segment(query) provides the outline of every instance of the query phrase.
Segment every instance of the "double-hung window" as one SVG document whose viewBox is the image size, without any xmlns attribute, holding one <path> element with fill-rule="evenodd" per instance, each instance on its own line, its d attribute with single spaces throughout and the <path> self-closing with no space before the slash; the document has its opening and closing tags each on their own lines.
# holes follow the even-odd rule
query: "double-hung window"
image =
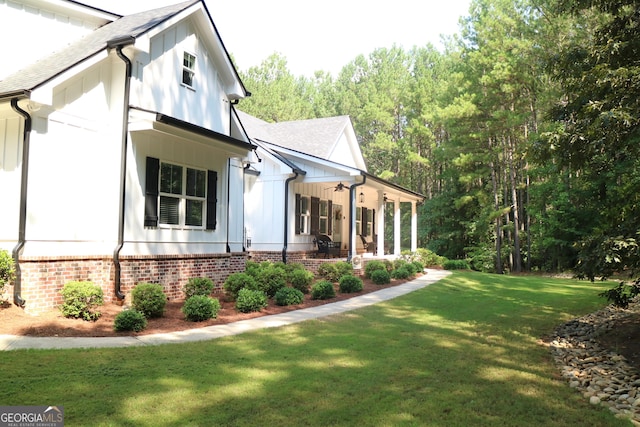
<svg viewBox="0 0 640 427">
<path fill-rule="evenodd" d="M 296 194 L 295 203 L 295 234 L 309 234 L 311 225 L 311 207 L 310 198 Z"/>
<path fill-rule="evenodd" d="M 329 215 L 328 200 L 321 200 L 319 204 L 319 229 L 321 234 L 329 234 Z"/>
<path fill-rule="evenodd" d="M 184 52 L 183 55 L 182 80 L 182 83 L 190 88 L 194 88 L 195 73 L 196 61 L 196 56 L 188 52 Z"/>
<path fill-rule="evenodd" d="M 204 223 L 206 200 L 207 171 L 169 163 L 161 162 L 160 169 L 160 187 L 159 224 L 202 228 Z"/>
</svg>

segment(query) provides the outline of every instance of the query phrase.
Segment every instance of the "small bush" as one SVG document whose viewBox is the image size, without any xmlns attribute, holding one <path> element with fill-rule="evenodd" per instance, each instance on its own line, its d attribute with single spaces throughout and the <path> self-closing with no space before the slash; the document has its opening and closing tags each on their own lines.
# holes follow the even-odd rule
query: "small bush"
<svg viewBox="0 0 640 427">
<path fill-rule="evenodd" d="M 337 282 L 341 276 L 340 275 L 337 268 L 335 263 L 326 262 L 319 265 L 318 270 L 318 275 L 323 278 L 331 282 Z"/>
<path fill-rule="evenodd" d="M 238 291 L 238 293 L 235 306 L 236 310 L 243 313 L 256 312 L 267 306 L 267 298 L 263 291 L 258 290 L 254 290 L 243 288 Z"/>
<path fill-rule="evenodd" d="M 404 266 L 395 270 L 391 272 L 391 277 L 395 279 L 406 279 L 410 277 L 411 275 L 407 267 L 408 264 Z"/>
<path fill-rule="evenodd" d="M 640 281 L 636 281 L 630 284 L 621 281 L 619 285 L 614 288 L 604 291 L 598 295 L 607 299 L 609 303 L 613 304 L 614 306 L 626 309 L 631 301 L 638 295 L 640 295 Z"/>
<path fill-rule="evenodd" d="M 414 277 L 418 271 L 417 267 L 412 263 L 406 263 L 404 267 L 409 273 L 409 277 Z"/>
<path fill-rule="evenodd" d="M 304 294 L 308 294 L 310 290 L 311 284 L 313 281 L 314 277 L 313 273 L 307 270 L 301 269 L 303 270 L 295 270 L 290 273 L 289 280 L 292 286 L 296 289 L 300 291 Z"/>
<path fill-rule="evenodd" d="M 338 277 L 341 278 L 342 276 L 349 275 L 353 275 L 354 273 L 353 265 L 349 262 L 343 261 L 339 261 L 334 264 L 338 273 Z"/>
<path fill-rule="evenodd" d="M 375 271 L 388 271 L 387 267 L 384 262 L 378 260 L 374 260 L 368 262 L 365 267 L 365 278 L 373 278 L 372 276 Z"/>
<path fill-rule="evenodd" d="M 15 268 L 14 261 L 8 251 L 4 250 L 0 250 L 0 295 L 1 297 L 4 286 L 9 283 L 15 279 Z"/>
<path fill-rule="evenodd" d="M 61 312 L 65 317 L 74 318 L 80 318 L 87 321 L 96 321 L 102 314 L 98 311 L 93 311 L 96 307 L 103 304 L 103 292 L 101 288 L 91 282 L 85 281 L 75 281 L 66 283 L 61 291 L 63 302 L 61 306 Z"/>
<path fill-rule="evenodd" d="M 167 301 L 167 299 L 160 284 L 144 283 L 139 283 L 132 289 L 132 306 L 137 310 L 144 314 L 145 318 L 157 318 L 163 316 Z"/>
<path fill-rule="evenodd" d="M 335 297 L 335 290 L 332 282 L 326 280 L 322 280 L 317 282 L 312 286 L 311 293 L 312 299 L 317 300 L 322 300 L 329 299 Z"/>
<path fill-rule="evenodd" d="M 253 290 L 257 290 L 258 286 L 256 280 L 253 275 L 246 273 L 234 273 L 228 276 L 224 284 L 224 289 L 227 296 L 232 299 L 236 300 L 239 291 L 244 288 Z"/>
<path fill-rule="evenodd" d="M 447 259 L 438 255 L 434 252 L 428 249 L 424 248 L 418 248 L 416 252 L 416 258 L 421 261 L 424 266 L 431 267 L 438 266 L 442 266 Z"/>
<path fill-rule="evenodd" d="M 187 300 L 191 297 L 196 295 L 205 296 L 209 296 L 215 287 L 214 283 L 211 279 L 204 277 L 199 278 L 190 278 L 183 288 L 183 291 Z"/>
<path fill-rule="evenodd" d="M 260 264 L 257 263 L 253 261 L 247 261 L 245 265 L 245 273 L 249 274 L 255 278 L 260 270 L 261 269 Z"/>
<path fill-rule="evenodd" d="M 371 274 L 371 279 L 375 284 L 380 285 L 389 284 L 391 280 L 391 277 L 389 273 L 386 269 L 382 269 L 384 270 L 374 270 Z"/>
<path fill-rule="evenodd" d="M 219 300 L 206 295 L 194 295 L 186 300 L 181 310 L 187 321 L 197 322 L 206 320 L 216 318 L 221 306 Z"/>
<path fill-rule="evenodd" d="M 289 277 L 293 272 L 303 270 L 301 271 L 305 271 L 306 269 L 303 264 L 299 263 L 287 263 L 289 264 L 284 264 L 284 267 L 283 267 L 286 272 Z"/>
<path fill-rule="evenodd" d="M 114 319 L 114 330 L 118 332 L 126 331 L 130 331 L 139 332 L 143 330 L 147 327 L 147 320 L 144 314 L 135 309 L 129 309 L 120 312 Z"/>
<path fill-rule="evenodd" d="M 470 268 L 469 263 L 465 260 L 448 260 L 443 263 L 443 268 L 446 270 L 469 270 Z"/>
<path fill-rule="evenodd" d="M 413 261 L 411 264 L 413 265 L 416 271 L 416 273 L 423 273 L 425 268 L 423 263 L 420 261 Z"/>
<path fill-rule="evenodd" d="M 273 297 L 278 290 L 285 287 L 287 283 L 287 275 L 284 269 L 275 265 L 270 265 L 272 266 L 263 267 L 259 273 L 256 279 L 259 289 L 263 291 L 268 297 Z"/>
<path fill-rule="evenodd" d="M 294 288 L 286 287 L 277 291 L 274 297 L 275 303 L 280 306 L 284 306 L 301 304 L 304 300 L 304 294 L 299 290 Z"/>
<path fill-rule="evenodd" d="M 363 288 L 363 284 L 362 280 L 358 277 L 348 274 L 341 277 L 339 281 L 339 288 L 340 292 L 345 293 L 352 293 L 361 291 Z"/>
</svg>

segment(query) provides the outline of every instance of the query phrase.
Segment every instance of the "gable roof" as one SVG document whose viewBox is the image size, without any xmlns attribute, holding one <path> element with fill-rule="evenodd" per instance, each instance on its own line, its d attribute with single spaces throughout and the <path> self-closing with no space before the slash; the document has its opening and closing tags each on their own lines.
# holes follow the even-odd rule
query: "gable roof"
<svg viewBox="0 0 640 427">
<path fill-rule="evenodd" d="M 264 121 L 241 111 L 237 112 L 250 137 L 269 142 L 273 144 L 305 153 L 320 158 L 329 160 L 335 146 L 347 126 L 351 124 L 349 116 L 339 116 L 324 118 L 273 123 Z"/>
<path fill-rule="evenodd" d="M 181 12 L 203 0 L 190 0 L 173 5 L 125 16 L 99 28 L 63 49 L 17 72 L 0 82 L 0 96 L 33 90 L 85 60 L 108 48 L 108 41 L 130 37 L 137 38 Z M 210 16 L 205 6 L 206 14 Z"/>
</svg>

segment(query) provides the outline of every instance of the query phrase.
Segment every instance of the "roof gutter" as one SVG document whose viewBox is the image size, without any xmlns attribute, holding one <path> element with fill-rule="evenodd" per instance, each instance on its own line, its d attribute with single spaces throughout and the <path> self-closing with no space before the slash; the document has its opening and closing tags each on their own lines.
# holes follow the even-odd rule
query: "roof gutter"
<svg viewBox="0 0 640 427">
<path fill-rule="evenodd" d="M 349 189 L 350 191 L 350 197 L 349 208 L 350 212 L 349 229 L 349 246 L 347 260 L 349 262 L 352 260 L 354 255 L 356 255 L 356 249 L 353 244 L 355 235 L 354 237 L 353 233 L 355 233 L 354 227 L 356 216 L 356 212 L 355 208 L 356 202 L 356 187 L 361 186 L 365 184 L 367 179 L 367 175 L 362 173 L 363 180 L 362 182 L 351 185 Z"/>
<path fill-rule="evenodd" d="M 108 48 L 115 48 L 118 56 L 125 64 L 125 80 L 122 123 L 121 148 L 120 194 L 119 207 L 118 230 L 118 238 L 117 245 L 113 252 L 113 261 L 115 269 L 114 280 L 114 290 L 116 297 L 120 300 L 124 300 L 125 296 L 121 289 L 121 272 L 120 253 L 124 244 L 124 229 L 125 213 L 127 160 L 129 123 L 131 63 L 130 59 L 122 52 L 123 48 L 134 43 L 136 38 L 129 36 L 111 40 L 107 42 Z"/>
<path fill-rule="evenodd" d="M 29 114 L 18 106 L 18 97 L 11 98 L 11 105 L 12 109 L 23 117 L 25 121 L 23 132 L 23 145 L 21 175 L 21 184 L 19 208 L 19 218 L 18 241 L 12 252 L 12 256 L 14 261 L 16 272 L 13 291 L 14 300 L 14 304 L 23 308 L 27 301 L 22 298 L 21 291 L 22 277 L 19 259 L 26 240 L 26 221 L 27 205 L 29 164 L 30 142 L 30 137 L 32 126 L 32 120 Z"/>
</svg>

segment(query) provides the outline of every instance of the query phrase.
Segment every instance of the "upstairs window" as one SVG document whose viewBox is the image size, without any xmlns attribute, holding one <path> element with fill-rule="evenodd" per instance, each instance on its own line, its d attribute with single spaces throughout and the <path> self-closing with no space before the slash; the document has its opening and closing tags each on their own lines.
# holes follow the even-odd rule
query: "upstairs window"
<svg viewBox="0 0 640 427">
<path fill-rule="evenodd" d="M 183 60 L 182 81 L 183 84 L 191 88 L 195 87 L 194 86 L 195 72 L 196 56 L 187 52 L 184 52 Z"/>
</svg>

